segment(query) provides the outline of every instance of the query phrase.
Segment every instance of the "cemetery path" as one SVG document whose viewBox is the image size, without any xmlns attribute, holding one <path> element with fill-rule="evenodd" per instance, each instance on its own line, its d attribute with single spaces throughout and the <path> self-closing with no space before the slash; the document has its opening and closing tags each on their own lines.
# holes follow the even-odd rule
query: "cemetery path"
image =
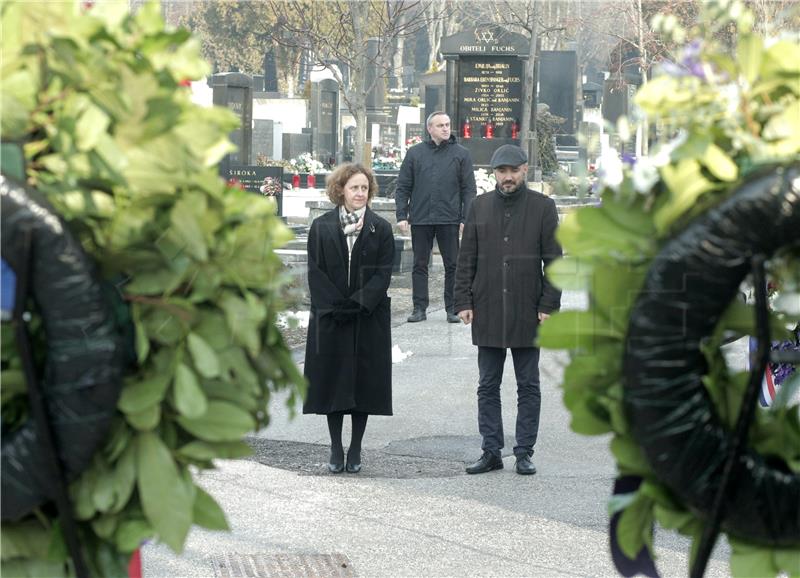
<svg viewBox="0 0 800 578">
<path fill-rule="evenodd" d="M 326 422 L 322 416 L 292 414 L 281 395 L 274 396 L 271 426 L 249 438 L 255 454 L 249 460 L 219 461 L 216 470 L 202 473 L 200 482 L 224 507 L 231 527 L 229 534 L 193 529 L 183 555 L 177 556 L 163 545 L 151 544 L 142 549 L 145 578 L 176 576 L 350 576 L 373 577 L 418 576 L 569 576 L 602 577 L 617 575 L 608 553 L 606 503 L 616 474 L 606 437 L 583 437 L 572 433 L 558 386 L 567 357 L 561 352 L 541 352 L 542 410 L 540 430 L 534 461 L 540 471 L 534 476 L 517 476 L 511 451 L 516 410 L 513 366 L 509 356 L 502 387 L 503 411 L 506 430 L 505 469 L 475 476 L 464 474 L 464 463 L 480 456 L 476 417 L 477 361 L 468 326 L 447 323 L 443 307 L 430 308 L 427 322 L 404 323 L 410 304 L 402 279 L 393 280 L 393 385 L 394 417 L 370 417 L 365 437 L 360 475 L 327 473 L 328 441 Z M 672 533 L 656 533 L 657 563 L 662 576 L 685 576 L 688 572 L 689 543 Z M 728 576 L 727 543 L 719 543 L 705 576 Z M 586 295 L 570 292 L 564 294 L 564 309 L 585 308 Z M 349 440 L 349 420 L 345 420 L 344 440 Z M 432 301 L 440 291 L 431 284 Z"/>
</svg>

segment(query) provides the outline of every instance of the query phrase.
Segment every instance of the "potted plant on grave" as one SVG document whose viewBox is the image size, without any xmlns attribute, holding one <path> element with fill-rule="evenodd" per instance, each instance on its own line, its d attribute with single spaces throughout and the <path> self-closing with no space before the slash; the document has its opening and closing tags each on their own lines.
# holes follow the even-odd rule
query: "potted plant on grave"
<svg viewBox="0 0 800 578">
<path fill-rule="evenodd" d="M 636 94 L 636 104 L 665 137 L 651 156 L 626 160 L 611 151 L 598 168 L 600 206 L 580 209 L 567 216 L 557 234 L 567 256 L 551 265 L 546 274 L 561 288 L 588 292 L 588 308 L 558 313 L 540 327 L 539 346 L 570 351 L 561 387 L 573 430 L 584 435 L 610 435 L 610 450 L 617 464 L 619 477 L 632 483 L 609 500 L 609 512 L 615 515 L 614 537 L 627 560 L 641 572 L 649 557 L 654 557 L 653 526 L 678 532 L 692 539 L 691 564 L 705 542 L 715 500 L 702 501 L 725 474 L 719 462 L 704 470 L 705 459 L 729 454 L 712 444 L 667 445 L 684 435 L 729 444 L 736 426 L 745 391 L 752 391 L 751 375 L 730 365 L 721 348 L 725 342 L 755 333 L 768 319 L 772 340 L 792 342 L 800 314 L 800 253 L 797 247 L 800 143 L 800 44 L 788 37 L 763 40 L 753 30 L 753 16 L 739 1 L 702 3 L 700 25 L 685 31 L 669 16 L 652 23 L 675 40 L 695 39 Z M 800 539 L 797 492 L 787 497 L 782 491 L 800 485 L 800 416 L 796 396 L 800 382 L 796 374 L 784 384 L 783 400 L 768 410 L 755 409 L 754 418 L 737 431 L 750 433 L 740 461 L 732 461 L 735 488 L 760 488 L 750 480 L 780 480 L 766 499 L 744 490 L 723 512 L 722 527 L 730 545 L 730 572 L 734 577 L 800 575 Z M 724 299 L 705 289 L 698 296 L 722 310 L 712 317 L 711 308 L 688 302 L 689 291 L 700 283 L 719 287 L 719 277 L 750 270 L 747 242 L 769 244 L 774 238 L 789 239 L 766 263 L 767 278 L 780 283 L 785 296 L 756 324 L 756 309 L 737 298 L 738 285 L 715 289 Z M 683 314 L 653 322 L 646 316 L 667 307 L 683 308 Z M 698 338 L 688 331 L 700 323 L 711 323 L 710 333 Z M 659 356 L 679 349 L 690 352 L 667 361 Z M 753 220 L 764 205 L 771 208 L 763 222 Z M 677 336 L 666 346 L 662 336 L 674 327 Z M 642 367 L 661 377 L 638 378 Z M 725 258 L 726 251 L 742 251 L 739 259 Z M 675 484 L 679 472 L 691 483 Z M 699 272 L 679 274 L 691 265 Z M 781 529 L 760 522 L 768 518 Z M 682 459 L 668 459 L 673 451 Z"/>
<path fill-rule="evenodd" d="M 196 484 L 197 473 L 213 468 L 215 458 L 238 458 L 252 453 L 242 436 L 269 423 L 269 401 L 274 392 L 286 390 L 291 408 L 303 392 L 304 383 L 276 324 L 287 280 L 275 250 L 293 236 L 276 214 L 276 201 L 229 186 L 218 176 L 217 163 L 232 147 L 227 136 L 237 125 L 227 109 L 195 106 L 184 80 L 203 78 L 210 70 L 200 55 L 200 43 L 186 30 L 166 28 L 157 3 L 146 3 L 131 15 L 127 3 L 74 1 L 45 3 L 6 2 L 2 4 L 2 140 L 23 142 L 27 184 L 41 192 L 96 267 L 100 276 L 120 302 L 120 314 L 130 332 L 126 346 L 134 360 L 126 371 L 110 429 L 88 467 L 68 484 L 80 546 L 91 576 L 125 577 L 129 559 L 144 540 L 158 540 L 180 553 L 192 526 L 223 530 L 229 527 L 219 504 Z M 2 574 L 10 576 L 73 576 L 75 572 L 54 507 L 46 502 L 21 519 L 2 521 Z M 25 411 L 6 412 L 7 406 L 27 407 L 25 388 L 7 389 L 20 357 L 3 326 L 3 444 L 25 416 Z M 34 344 L 47 343 L 35 309 L 30 325 Z M 47 358 L 46 344 L 38 353 Z"/>
</svg>

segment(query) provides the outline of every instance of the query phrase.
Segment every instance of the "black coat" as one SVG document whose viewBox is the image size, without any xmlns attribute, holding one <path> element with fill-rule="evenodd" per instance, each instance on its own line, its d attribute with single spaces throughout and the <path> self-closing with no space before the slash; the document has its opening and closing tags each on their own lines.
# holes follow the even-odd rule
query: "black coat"
<svg viewBox="0 0 800 578">
<path fill-rule="evenodd" d="M 477 197 L 465 225 L 459 254 L 455 284 L 454 311 L 473 310 L 472 335 L 474 345 L 493 347 L 533 347 L 538 327 L 538 312 L 551 313 L 559 309 L 561 292 L 545 278 L 542 268 L 563 254 L 555 238 L 558 216 L 554 200 L 526 188 L 521 191 L 513 206 L 509 206 L 496 190 Z"/>
<path fill-rule="evenodd" d="M 455 137 L 451 135 L 449 139 L 437 145 L 430 138 L 408 149 L 400 168 L 395 195 L 397 221 L 408 220 L 411 225 L 458 224 L 464 222 L 472 202 L 476 195 L 476 187 L 472 162 L 469 151 L 464 147 L 456 143 Z"/>
<path fill-rule="evenodd" d="M 339 207 L 313 220 L 308 237 L 308 275 L 311 303 L 304 373 L 310 383 L 302 413 L 328 414 L 334 412 L 361 412 L 380 415 L 392 415 L 391 372 L 391 322 L 390 299 L 387 295 L 394 257 L 394 242 L 391 225 L 368 208 L 365 213 L 363 227 L 353 247 L 349 285 L 347 277 L 347 244 L 339 219 Z M 334 318 L 335 303 L 347 298 L 357 303 L 361 310 L 347 321 Z"/>
</svg>

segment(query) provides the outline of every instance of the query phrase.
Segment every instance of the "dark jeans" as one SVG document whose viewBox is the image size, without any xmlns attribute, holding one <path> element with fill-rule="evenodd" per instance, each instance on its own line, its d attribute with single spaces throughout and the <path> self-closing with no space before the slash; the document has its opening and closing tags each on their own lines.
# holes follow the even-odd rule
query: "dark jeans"
<svg viewBox="0 0 800 578">
<path fill-rule="evenodd" d="M 479 431 L 483 439 L 482 448 L 500 457 L 504 442 L 500 389 L 507 349 L 478 346 L 479 381 L 478 394 L 478 419 Z M 511 348 L 517 384 L 517 399 L 516 444 L 513 451 L 516 456 L 524 454 L 531 455 L 537 439 L 541 404 L 541 397 L 539 377 L 539 349 L 534 347 Z"/>
<path fill-rule="evenodd" d="M 434 238 L 436 239 L 442 258 L 445 270 L 444 299 L 446 311 L 452 314 L 454 303 L 454 289 L 455 275 L 459 245 L 459 225 L 444 224 L 442 225 L 412 225 L 411 230 L 413 255 L 412 284 L 412 297 L 414 309 L 426 310 L 429 304 L 428 281 L 428 271 Z"/>
</svg>

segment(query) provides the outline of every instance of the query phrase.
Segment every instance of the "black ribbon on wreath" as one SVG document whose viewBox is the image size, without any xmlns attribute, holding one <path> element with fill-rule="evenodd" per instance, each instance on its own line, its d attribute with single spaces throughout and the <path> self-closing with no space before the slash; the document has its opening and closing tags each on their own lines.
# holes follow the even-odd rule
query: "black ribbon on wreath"
<svg viewBox="0 0 800 578">
<path fill-rule="evenodd" d="M 800 475 L 774 456 L 766 458 L 747 446 L 747 435 L 754 416 L 760 384 L 770 357 L 770 346 L 764 264 L 779 249 L 800 243 L 800 165 L 772 168 L 751 176 L 727 201 L 694 222 L 663 248 L 652 265 L 631 314 L 623 363 L 625 411 L 633 434 L 658 479 L 706 524 L 691 574 L 702 577 L 720 529 L 754 543 L 777 547 L 800 545 Z M 758 347 L 736 425 L 731 432 L 722 425 L 702 380 L 709 368 L 700 346 L 713 332 L 723 313 L 736 296 L 743 280 L 752 272 L 756 295 Z M 797 360 L 797 355 L 777 352 L 772 361 Z M 628 569 L 651 575 L 649 564 Z"/>
<path fill-rule="evenodd" d="M 0 255 L 16 277 L 11 322 L 27 390 L 30 418 L 6 431 L 7 424 L 3 423 L 1 492 L 3 521 L 16 522 L 29 515 L 36 508 L 56 504 L 66 544 L 77 576 L 81 578 L 90 576 L 67 486 L 90 465 L 95 452 L 104 442 L 116 412 L 116 405 L 122 386 L 122 375 L 127 362 L 123 329 L 108 293 L 97 276 L 95 265 L 41 193 L 3 175 L 0 179 L 0 197 L 2 212 Z M 29 325 L 33 309 L 40 315 L 46 343 L 38 351 L 33 342 Z"/>
</svg>

